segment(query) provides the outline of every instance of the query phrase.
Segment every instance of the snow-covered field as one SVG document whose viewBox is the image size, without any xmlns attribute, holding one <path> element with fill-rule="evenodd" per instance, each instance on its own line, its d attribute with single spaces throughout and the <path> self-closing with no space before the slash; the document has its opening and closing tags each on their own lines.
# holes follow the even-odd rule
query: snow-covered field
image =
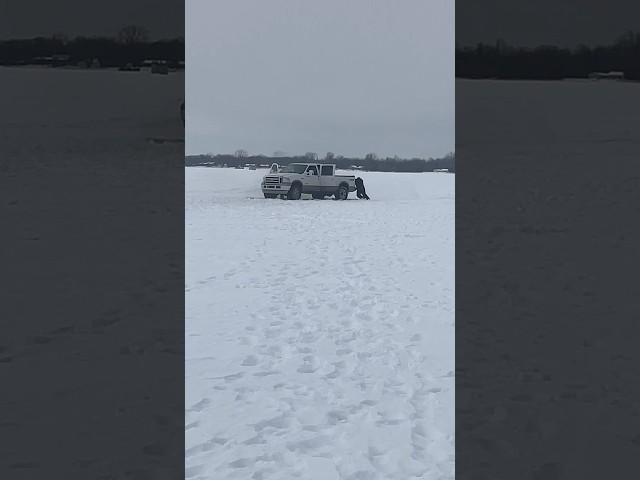
<svg viewBox="0 0 640 480">
<path fill-rule="evenodd" d="M 454 175 L 435 173 L 415 174 L 361 173 L 372 201 L 357 200 L 353 192 L 347 202 L 328 200 L 288 201 L 263 199 L 259 187 L 262 171 L 191 167 L 186 169 L 186 433 L 186 476 L 190 479 L 253 479 L 358 480 L 419 478 L 438 479 L 454 477 Z"/>
<path fill-rule="evenodd" d="M 2 400 L 0 421 L 12 445 L 0 450 L 0 478 L 110 478 L 134 475 L 151 478 L 177 478 L 167 466 L 182 456 L 182 425 L 170 421 L 183 407 L 181 372 L 182 332 L 182 216 L 184 143 L 153 144 L 147 138 L 185 138 L 178 107 L 184 95 L 184 73 L 153 75 L 147 72 L 19 67 L 0 67 L 0 182 L 0 212 L 3 247 L 0 251 L 1 271 L 9 281 L 3 282 L 1 323 L 9 329 L 0 339 Z M 139 455 L 143 448 L 164 452 L 162 456 Z M 17 461 L 29 467 L 12 468 Z"/>
<path fill-rule="evenodd" d="M 456 262 L 466 274 L 455 279 L 459 296 L 455 305 L 465 322 L 458 322 L 456 336 L 456 381 L 465 387 L 456 397 L 457 427 L 466 434 L 457 440 L 462 451 L 476 453 L 459 458 L 455 469 L 460 478 L 609 478 L 613 464 L 618 472 L 637 470 L 638 458 L 640 363 L 632 352 L 637 350 L 638 303 L 628 300 L 640 296 L 637 267 L 640 262 L 639 236 L 634 233 L 638 209 L 640 143 L 638 139 L 640 84 L 636 82 L 574 80 L 554 81 L 457 80 L 456 85 L 457 191 L 466 198 L 456 208 Z M 487 451 L 503 464 L 473 462 Z M 528 265 L 523 265 L 523 252 L 528 252 Z"/>
</svg>

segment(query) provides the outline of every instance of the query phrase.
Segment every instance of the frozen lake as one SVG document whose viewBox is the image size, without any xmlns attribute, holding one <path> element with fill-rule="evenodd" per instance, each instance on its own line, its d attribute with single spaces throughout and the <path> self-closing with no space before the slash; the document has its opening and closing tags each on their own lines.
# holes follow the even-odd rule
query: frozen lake
<svg viewBox="0 0 640 480">
<path fill-rule="evenodd" d="M 620 220 L 637 218 L 640 179 L 636 173 L 640 152 L 637 131 L 639 117 L 640 83 L 632 82 L 576 80 L 555 81 L 456 80 L 457 187 L 459 202 L 456 209 L 456 262 L 466 274 L 457 278 L 457 312 L 461 312 L 456 334 L 456 381 L 465 386 L 456 396 L 457 428 L 466 433 L 457 445 L 464 451 L 477 450 L 477 454 L 459 458 L 455 469 L 462 478 L 608 478 L 613 464 L 617 471 L 634 470 L 637 462 L 637 423 L 628 420 L 637 417 L 638 382 L 630 381 L 640 375 L 636 356 L 621 354 L 637 350 L 637 308 L 627 299 L 637 297 L 638 242 Z M 504 460 L 498 467 L 493 461 L 484 465 L 474 461 L 488 450 Z M 626 415 L 610 416 L 609 404 L 625 410 Z"/>
<path fill-rule="evenodd" d="M 259 187 L 263 171 L 192 167 L 186 169 L 186 478 L 291 479 L 357 479 L 454 478 L 454 175 L 438 173 L 413 174 L 360 172 L 372 201 L 357 200 L 353 192 L 348 201 L 320 200 L 296 201 L 264 200 Z"/>
</svg>

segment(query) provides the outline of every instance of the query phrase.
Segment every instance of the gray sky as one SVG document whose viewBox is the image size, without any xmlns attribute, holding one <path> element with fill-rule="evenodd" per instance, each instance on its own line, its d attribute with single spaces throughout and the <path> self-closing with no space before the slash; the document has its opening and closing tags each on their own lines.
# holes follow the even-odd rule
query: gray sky
<svg viewBox="0 0 640 480">
<path fill-rule="evenodd" d="M 208 153 L 229 153 L 241 148 L 253 153 L 273 154 L 276 150 L 292 154 L 313 151 L 321 155 L 329 151 L 347 156 L 366 154 L 437 157 L 454 150 L 455 141 L 454 124 L 454 2 L 450 0 L 268 0 L 186 0 L 186 76 L 187 154 Z"/>
</svg>

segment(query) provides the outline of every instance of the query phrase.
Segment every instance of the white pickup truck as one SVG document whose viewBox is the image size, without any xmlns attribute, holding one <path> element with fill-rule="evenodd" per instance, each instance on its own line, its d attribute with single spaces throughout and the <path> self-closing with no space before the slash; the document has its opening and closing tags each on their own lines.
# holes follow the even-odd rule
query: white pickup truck
<svg viewBox="0 0 640 480">
<path fill-rule="evenodd" d="M 276 165 L 272 166 L 271 172 L 263 177 L 261 187 L 265 198 L 275 198 L 279 197 L 294 200 L 299 200 L 304 192 L 310 194 L 316 199 L 323 199 L 327 196 L 333 196 L 340 200 L 346 200 L 349 193 L 356 190 L 354 175 L 335 175 L 335 164 L 301 163 L 293 163 L 280 168 Z"/>
</svg>

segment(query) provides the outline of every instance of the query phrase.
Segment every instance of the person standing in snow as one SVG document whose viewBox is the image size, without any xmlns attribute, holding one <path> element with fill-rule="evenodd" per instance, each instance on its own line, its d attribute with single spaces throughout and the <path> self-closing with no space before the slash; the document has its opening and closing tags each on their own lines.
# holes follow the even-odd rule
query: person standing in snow
<svg viewBox="0 0 640 480">
<path fill-rule="evenodd" d="M 366 192 L 363 181 L 360 177 L 355 178 L 355 182 L 357 193 L 357 197 L 360 199 L 364 199 L 368 200 L 370 199 Z"/>
</svg>

